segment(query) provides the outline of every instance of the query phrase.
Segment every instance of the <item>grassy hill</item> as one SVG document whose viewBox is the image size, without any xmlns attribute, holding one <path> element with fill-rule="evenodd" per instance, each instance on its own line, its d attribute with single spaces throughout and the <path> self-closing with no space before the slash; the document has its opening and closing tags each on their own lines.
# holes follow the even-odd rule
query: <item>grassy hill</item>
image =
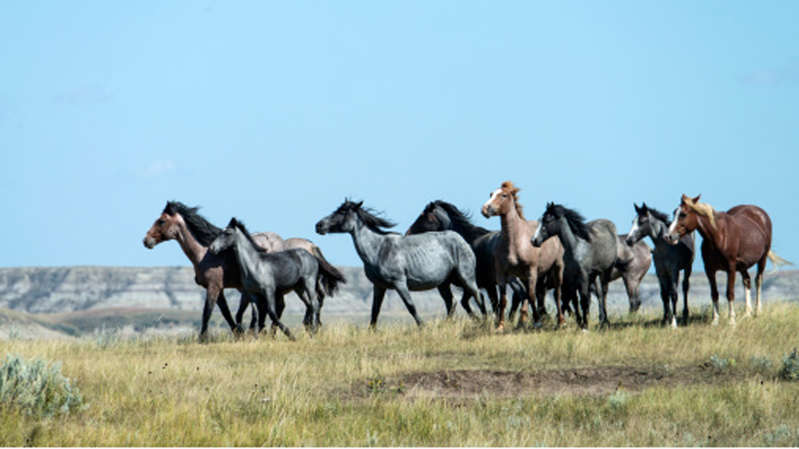
<svg viewBox="0 0 799 449">
<path fill-rule="evenodd" d="M 404 323 L 384 323 L 376 333 L 346 322 L 328 323 L 315 339 L 299 332 L 298 342 L 288 342 L 284 337 L 234 340 L 219 331 L 211 344 L 197 344 L 195 335 L 29 340 L 19 338 L 0 340 L 0 351 L 61 362 L 63 372 L 80 389 L 89 407 L 72 415 L 44 420 L 5 409 L 0 413 L 1 445 L 159 446 L 408 445 L 685 446 L 799 446 L 799 383 L 780 380 L 777 374 L 783 356 L 799 343 L 799 305 L 787 303 L 769 303 L 761 317 L 738 320 L 738 326 L 710 326 L 708 310 L 699 311 L 689 326 L 675 330 L 659 327 L 657 313 L 617 318 L 611 330 L 582 333 L 574 327 L 531 333 L 494 333 L 488 327 L 467 320 L 433 321 L 420 330 Z"/>
</svg>

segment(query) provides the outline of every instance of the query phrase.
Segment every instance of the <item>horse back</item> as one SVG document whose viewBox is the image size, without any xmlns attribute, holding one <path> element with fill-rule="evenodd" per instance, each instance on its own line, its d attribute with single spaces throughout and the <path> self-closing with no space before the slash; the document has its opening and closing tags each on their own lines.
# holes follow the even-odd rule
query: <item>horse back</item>
<svg viewBox="0 0 799 449">
<path fill-rule="evenodd" d="M 591 233 L 591 251 L 594 268 L 603 271 L 610 268 L 614 265 L 618 255 L 617 244 L 617 235 L 616 226 L 610 220 L 604 219 L 597 219 L 586 223 Z"/>
<path fill-rule="evenodd" d="M 284 288 L 296 285 L 316 260 L 304 249 L 294 249 L 260 254 L 262 268 L 260 272 L 266 275 L 270 275 L 274 282 L 276 287 L 280 288 Z"/>
</svg>

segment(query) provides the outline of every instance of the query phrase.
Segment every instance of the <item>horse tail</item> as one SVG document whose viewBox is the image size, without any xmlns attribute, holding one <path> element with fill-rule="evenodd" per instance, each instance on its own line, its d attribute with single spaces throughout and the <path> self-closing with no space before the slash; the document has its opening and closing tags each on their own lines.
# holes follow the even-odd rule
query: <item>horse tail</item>
<svg viewBox="0 0 799 449">
<path fill-rule="evenodd" d="M 340 271 L 326 260 L 318 246 L 313 245 L 311 251 L 312 255 L 317 259 L 319 266 L 319 275 L 318 273 L 316 288 L 320 301 L 326 296 L 331 296 L 337 291 L 340 283 L 346 283 L 346 279 Z"/>
<path fill-rule="evenodd" d="M 773 251 L 769 250 L 767 257 L 771 260 L 773 264 L 777 267 L 785 265 L 794 265 L 793 263 L 779 256 L 775 253 Z"/>
</svg>

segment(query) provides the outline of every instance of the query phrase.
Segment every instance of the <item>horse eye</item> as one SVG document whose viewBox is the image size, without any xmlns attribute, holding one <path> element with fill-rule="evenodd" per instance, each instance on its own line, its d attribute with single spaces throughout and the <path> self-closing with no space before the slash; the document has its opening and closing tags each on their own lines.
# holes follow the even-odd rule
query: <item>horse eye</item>
<svg viewBox="0 0 799 449">
<path fill-rule="evenodd" d="M 164 220 L 163 219 L 159 219 L 157 222 L 157 226 L 158 224 L 159 226 L 164 224 Z"/>
</svg>

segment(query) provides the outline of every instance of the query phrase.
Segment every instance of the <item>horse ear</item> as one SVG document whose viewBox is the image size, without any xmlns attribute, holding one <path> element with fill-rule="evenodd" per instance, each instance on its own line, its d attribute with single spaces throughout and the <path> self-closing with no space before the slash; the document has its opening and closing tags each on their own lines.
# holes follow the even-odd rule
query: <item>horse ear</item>
<svg viewBox="0 0 799 449">
<path fill-rule="evenodd" d="M 695 203 L 697 203 L 699 200 L 701 196 L 701 194 L 698 195 L 694 198 L 691 200 Z"/>
<path fill-rule="evenodd" d="M 641 209 L 634 201 L 633 206 L 634 204 L 634 210 L 635 208 L 636 213 L 639 213 Z"/>
<path fill-rule="evenodd" d="M 691 200 L 691 198 L 684 194 L 682 194 L 681 200 L 681 204 L 688 204 Z"/>
<path fill-rule="evenodd" d="M 228 227 L 234 227 L 237 225 L 237 221 L 235 217 L 232 217 L 229 222 L 227 226 Z"/>
<path fill-rule="evenodd" d="M 361 202 L 356 203 L 356 208 L 360 209 L 362 207 L 363 203 L 363 201 L 359 201 Z"/>
<path fill-rule="evenodd" d="M 643 202 L 641 208 L 642 211 L 647 211 L 648 209 L 648 208 L 645 202 Z"/>
</svg>

